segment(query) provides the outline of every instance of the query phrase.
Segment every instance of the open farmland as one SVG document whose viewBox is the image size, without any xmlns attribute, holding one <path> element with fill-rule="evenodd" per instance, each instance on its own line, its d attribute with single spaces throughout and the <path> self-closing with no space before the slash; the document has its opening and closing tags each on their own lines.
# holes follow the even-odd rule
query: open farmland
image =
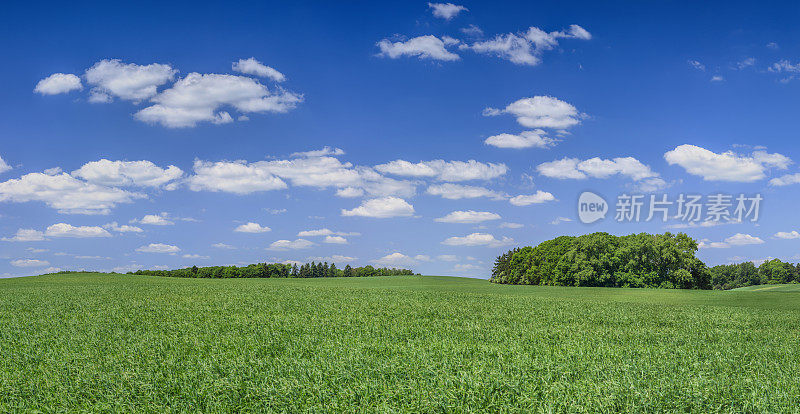
<svg viewBox="0 0 800 414">
<path fill-rule="evenodd" d="M 298 411 L 551 412 L 618 411 L 764 412 L 798 412 L 800 405 L 800 294 L 763 291 L 701 291 L 646 289 L 548 287 L 495 285 L 484 280 L 426 276 L 307 279 L 188 279 L 99 274 L 64 274 L 0 280 L 0 412 L 26 411 L 179 411 Z"/>
</svg>

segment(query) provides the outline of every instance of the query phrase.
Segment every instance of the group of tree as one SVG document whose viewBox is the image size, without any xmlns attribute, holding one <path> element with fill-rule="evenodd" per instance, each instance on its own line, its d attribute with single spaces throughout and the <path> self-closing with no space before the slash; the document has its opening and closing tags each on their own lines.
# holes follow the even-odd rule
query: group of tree
<svg viewBox="0 0 800 414">
<path fill-rule="evenodd" d="M 710 289 L 712 285 L 712 274 L 706 265 L 695 256 L 698 246 L 697 242 L 685 234 L 649 234 L 645 233 L 620 236 L 600 232 L 579 236 L 562 236 L 542 243 L 535 247 L 516 248 L 498 257 L 492 271 L 490 282 L 510 284 L 569 286 L 632 287 L 648 287 L 694 289 Z"/>
<path fill-rule="evenodd" d="M 334 277 L 362 277 L 408 275 L 414 275 L 413 270 L 390 268 L 376 268 L 372 266 L 354 267 L 347 265 L 341 269 L 337 268 L 335 264 L 325 262 L 301 264 L 303 265 L 276 263 L 259 263 L 241 267 L 233 266 L 225 266 L 193 267 L 171 270 L 138 270 L 127 274 L 193 278 L 311 278 Z"/>
<path fill-rule="evenodd" d="M 754 285 L 769 284 L 800 283 L 800 263 L 794 264 L 783 262 L 778 259 L 774 259 L 762 262 L 758 267 L 752 262 L 714 266 L 710 269 L 713 288 L 725 290 Z"/>
</svg>

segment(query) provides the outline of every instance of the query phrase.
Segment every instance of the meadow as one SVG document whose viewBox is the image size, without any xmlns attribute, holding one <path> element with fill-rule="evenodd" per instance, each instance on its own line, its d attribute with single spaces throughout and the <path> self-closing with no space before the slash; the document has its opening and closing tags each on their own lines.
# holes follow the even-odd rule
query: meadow
<svg viewBox="0 0 800 414">
<path fill-rule="evenodd" d="M 515 412 L 800 412 L 800 292 L 763 290 L 725 291 L 555 287 L 499 285 L 476 279 L 428 276 L 298 279 L 186 279 L 136 275 L 66 274 L 0 280 L 0 412 Z"/>
</svg>

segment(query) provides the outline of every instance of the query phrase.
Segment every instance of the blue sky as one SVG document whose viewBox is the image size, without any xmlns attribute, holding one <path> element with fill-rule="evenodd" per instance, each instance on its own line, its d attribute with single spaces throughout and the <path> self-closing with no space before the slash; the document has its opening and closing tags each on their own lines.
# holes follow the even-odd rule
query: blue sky
<svg viewBox="0 0 800 414">
<path fill-rule="evenodd" d="M 684 231 L 703 243 L 699 255 L 710 264 L 774 257 L 799 261 L 797 122 L 800 57 L 797 4 L 761 6 L 744 3 L 663 4 L 625 3 L 446 3 L 408 2 L 175 3 L 167 5 L 153 2 L 126 8 L 107 4 L 11 4 L 0 20 L 3 90 L 0 96 L 0 237 L 0 274 L 14 277 L 58 269 L 126 270 L 256 262 L 325 260 L 343 264 L 409 267 L 423 273 L 486 277 L 496 254 L 515 246 L 530 245 L 563 234 Z M 582 224 L 577 217 L 577 198 L 584 190 L 601 194 L 613 206 L 620 194 L 666 195 L 673 201 L 681 194 L 762 195 L 759 221 L 687 225 L 684 221 L 620 223 L 610 214 L 598 223 Z"/>
</svg>

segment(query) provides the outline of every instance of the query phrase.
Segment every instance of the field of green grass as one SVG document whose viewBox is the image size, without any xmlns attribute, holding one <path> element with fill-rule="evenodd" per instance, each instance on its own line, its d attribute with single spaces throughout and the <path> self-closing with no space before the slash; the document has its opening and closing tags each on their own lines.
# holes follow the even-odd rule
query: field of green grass
<svg viewBox="0 0 800 414">
<path fill-rule="evenodd" d="M 311 279 L 184 279 L 126 275 L 66 274 L 0 280 L 0 412 L 144 411 L 149 412 L 608 412 L 800 412 L 800 295 L 767 291 L 695 291 L 541 287 L 495 285 L 482 280 L 429 276 Z"/>
<path fill-rule="evenodd" d="M 774 284 L 760 285 L 748 286 L 740 288 L 734 289 L 732 290 L 739 291 L 780 292 L 793 292 L 800 293 L 800 284 L 792 283 L 794 284 Z"/>
</svg>

